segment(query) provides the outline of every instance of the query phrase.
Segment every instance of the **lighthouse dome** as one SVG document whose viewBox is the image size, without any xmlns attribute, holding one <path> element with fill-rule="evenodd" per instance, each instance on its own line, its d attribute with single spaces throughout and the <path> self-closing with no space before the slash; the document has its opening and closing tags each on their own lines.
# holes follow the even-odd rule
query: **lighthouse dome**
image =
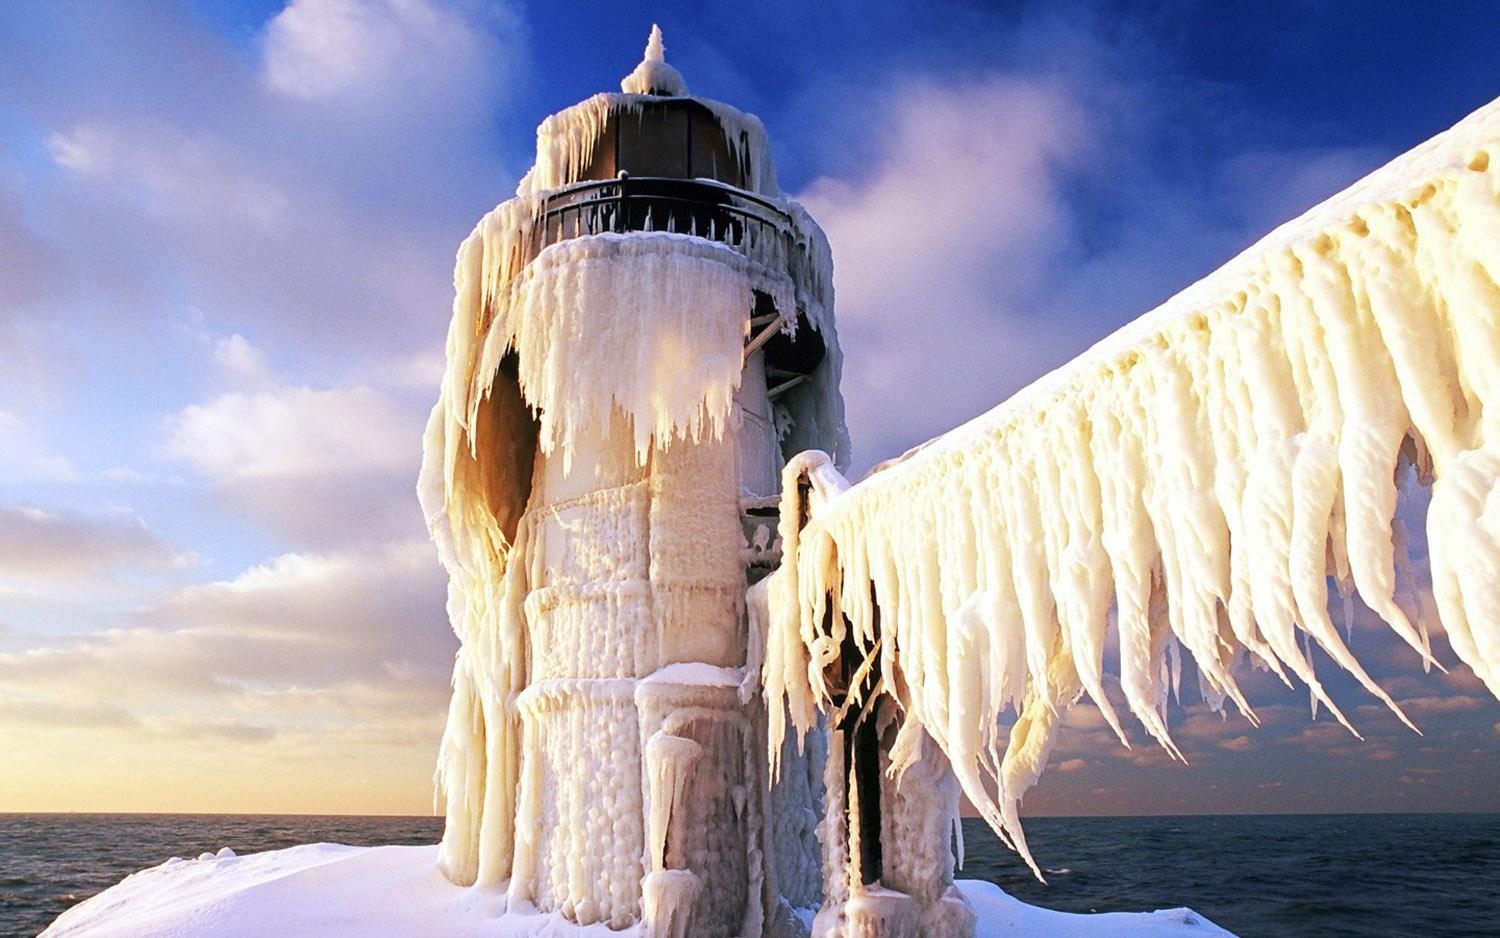
<svg viewBox="0 0 1500 938">
<path fill-rule="evenodd" d="M 587 183 L 612 180 L 624 173 L 631 177 L 679 180 L 708 180 L 765 197 L 779 197 L 765 130 L 758 119 L 724 103 L 690 95 L 681 74 L 666 62 L 661 30 L 653 25 L 642 62 L 621 82 L 622 92 L 598 94 L 546 118 L 537 129 L 537 162 L 518 187 L 518 195 L 532 195 Z"/>
</svg>

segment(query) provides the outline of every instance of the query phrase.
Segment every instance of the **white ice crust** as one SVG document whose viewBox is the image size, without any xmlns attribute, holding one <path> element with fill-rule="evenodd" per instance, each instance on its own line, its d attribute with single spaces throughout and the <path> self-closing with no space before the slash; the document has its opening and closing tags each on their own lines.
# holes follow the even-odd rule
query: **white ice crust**
<svg viewBox="0 0 1500 938">
<path fill-rule="evenodd" d="M 1330 618 L 1328 577 L 1346 597 L 1353 591 L 1429 663 L 1428 626 L 1405 554 L 1405 533 L 1393 518 L 1399 480 L 1412 474 L 1433 486 L 1427 534 L 1436 609 L 1455 654 L 1500 696 L 1500 224 L 1500 105 L 1498 101 L 1268 236 L 1221 269 L 976 420 L 909 452 L 819 508 L 805 531 L 787 531 L 802 465 L 791 464 L 783 488 L 783 564 L 772 586 L 765 686 L 804 734 L 830 703 L 821 673 L 843 641 L 845 616 L 860 648 L 879 655 L 884 689 L 943 747 L 969 800 L 1030 861 L 1018 817 L 1018 801 L 1042 771 L 1065 710 L 1087 693 L 1123 742 L 1128 738 L 1104 679 L 1106 646 L 1117 642 L 1123 702 L 1149 735 L 1180 759 L 1168 730 L 1166 701 L 1179 682 L 1181 652 L 1195 661 L 1204 696 L 1216 706 L 1227 700 L 1254 722 L 1235 675 L 1244 661 L 1301 682 L 1342 724 L 1350 725 L 1313 670 L 1314 644 L 1406 721 L 1397 704 L 1364 671 Z M 821 628 L 829 601 L 837 608 L 829 635 Z"/>
<path fill-rule="evenodd" d="M 536 408 L 540 423 L 539 447 L 546 456 L 560 450 L 566 466 L 582 436 L 606 434 L 609 402 L 631 416 L 637 462 L 643 464 L 656 440 L 722 438 L 742 369 L 741 351 L 753 302 L 745 257 L 724 245 L 683 234 L 603 234 L 559 242 L 544 249 L 512 286 L 513 298 L 509 312 L 492 320 L 474 378 L 476 385 L 492 376 L 506 351 L 518 353 L 520 391 Z M 471 385 L 470 409 L 477 407 L 486 389 Z"/>
<path fill-rule="evenodd" d="M 264 853 L 172 861 L 140 872 L 64 913 L 43 935 L 47 938 L 160 938 L 211 935 L 220 938 L 260 938 L 269 934 L 312 938 L 365 938 L 372 935 L 491 936 L 495 938 L 641 938 L 641 926 L 612 931 L 602 925 L 577 926 L 556 914 L 502 914 L 507 900 L 502 891 L 454 887 L 437 872 L 435 846 L 350 847 L 332 844 L 313 844 Z M 1068 914 L 1027 906 L 988 883 L 969 881 L 959 884 L 979 913 L 979 938 L 1041 935 L 1069 938 L 1210 938 L 1230 934 L 1185 909 L 1144 913 Z"/>
</svg>

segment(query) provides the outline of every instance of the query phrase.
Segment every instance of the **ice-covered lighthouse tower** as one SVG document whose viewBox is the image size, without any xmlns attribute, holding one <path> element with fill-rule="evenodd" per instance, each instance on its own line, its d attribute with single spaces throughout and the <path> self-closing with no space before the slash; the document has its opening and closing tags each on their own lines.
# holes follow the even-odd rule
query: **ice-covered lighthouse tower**
<svg viewBox="0 0 1500 938">
<path fill-rule="evenodd" d="M 815 448 L 846 458 L 828 245 L 816 224 L 779 193 L 760 121 L 718 102 L 691 97 L 653 30 L 644 61 L 622 82 L 623 94 L 601 94 L 551 116 L 539 127 L 536 162 L 513 198 L 486 216 L 459 250 L 447 372 L 428 430 L 420 495 L 450 578 L 449 613 L 461 641 L 437 776 L 448 814 L 440 861 L 450 880 L 505 888 L 507 914 L 542 914 L 665 935 L 762 935 L 789 929 L 787 905 L 816 905 L 821 886 L 816 837 L 820 758 L 790 754 L 774 791 L 767 783 L 758 637 L 746 623 L 745 590 L 777 563 L 775 506 L 786 455 Z"/>
</svg>

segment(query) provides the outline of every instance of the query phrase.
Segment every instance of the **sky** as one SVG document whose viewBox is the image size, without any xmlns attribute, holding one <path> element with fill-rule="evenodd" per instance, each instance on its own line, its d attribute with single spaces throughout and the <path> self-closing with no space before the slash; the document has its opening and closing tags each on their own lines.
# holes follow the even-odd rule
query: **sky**
<svg viewBox="0 0 1500 938">
<path fill-rule="evenodd" d="M 456 246 L 483 213 L 515 191 L 543 116 L 617 84 L 635 65 L 653 21 L 693 92 L 757 113 L 768 127 L 783 191 L 806 204 L 832 241 L 856 471 L 971 418 L 1218 266 L 1261 235 L 1500 95 L 1500 7 L 1492 3 L 924 3 L 522 3 L 473 0 L 13 1 L 0 5 L 0 761 L 0 811 L 427 813 L 456 640 L 445 621 L 444 581 L 413 496 L 425 415 L 437 397 Z M 1207 712 L 1191 690 L 1171 717 L 1187 768 L 1144 743 L 1122 749 L 1090 706 L 1078 707 L 1025 811 L 1036 814 L 1492 809 L 1500 800 L 1500 707 L 1463 665 L 1432 675 L 1361 609 L 1352 646 L 1425 732 L 1417 737 L 1346 680 L 1329 683 L 1367 739 L 1310 716 L 1305 695 L 1252 680 L 1263 728 Z"/>
</svg>

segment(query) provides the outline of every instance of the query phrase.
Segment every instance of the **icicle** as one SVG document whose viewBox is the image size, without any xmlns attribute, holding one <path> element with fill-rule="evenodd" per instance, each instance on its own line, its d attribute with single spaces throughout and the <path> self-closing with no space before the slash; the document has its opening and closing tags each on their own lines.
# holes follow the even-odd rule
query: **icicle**
<svg viewBox="0 0 1500 938">
<path fill-rule="evenodd" d="M 952 834 L 954 844 L 956 867 L 961 870 L 965 864 L 965 842 L 960 815 L 955 815 L 951 820 Z"/>
<path fill-rule="evenodd" d="M 1353 590 L 1343 580 L 1337 580 L 1336 584 L 1340 598 L 1340 607 L 1346 640 L 1352 644 L 1355 612 Z"/>
<path fill-rule="evenodd" d="M 665 853 L 668 830 L 674 808 L 681 805 L 689 771 L 702 754 L 702 746 L 693 739 L 657 732 L 648 740 L 645 755 L 645 768 L 649 781 L 649 799 L 650 809 L 647 820 L 647 839 L 651 870 L 666 869 Z"/>
<path fill-rule="evenodd" d="M 783 640 L 812 635 L 827 596 L 866 646 L 880 645 L 883 673 L 908 716 L 943 747 L 965 792 L 993 827 L 1025 854 L 1015 803 L 1042 767 L 1060 714 L 1086 691 L 1122 737 L 1100 668 L 1100 648 L 1112 622 L 1120 638 L 1121 687 L 1129 709 L 1171 754 L 1164 701 L 1181 693 L 1183 651 L 1194 660 L 1206 701 L 1228 698 L 1254 723 L 1231 666 L 1248 658 L 1307 685 L 1313 713 L 1324 707 L 1350 727 L 1314 670 L 1315 645 L 1409 726 L 1406 716 L 1350 651 L 1353 591 L 1429 663 L 1431 645 L 1411 585 L 1396 494 L 1411 463 L 1434 484 L 1427 522 L 1434 598 L 1455 653 L 1500 697 L 1500 368 L 1500 174 L 1488 156 L 1500 146 L 1500 101 L 1267 237 L 1216 273 L 984 416 L 881 467 L 814 519 L 784 554 L 802 600 Z M 1006 700 L 1025 702 L 1000 756 L 995 721 Z M 1343 635 L 1328 613 L 1330 574 L 1343 603 Z"/>
</svg>

